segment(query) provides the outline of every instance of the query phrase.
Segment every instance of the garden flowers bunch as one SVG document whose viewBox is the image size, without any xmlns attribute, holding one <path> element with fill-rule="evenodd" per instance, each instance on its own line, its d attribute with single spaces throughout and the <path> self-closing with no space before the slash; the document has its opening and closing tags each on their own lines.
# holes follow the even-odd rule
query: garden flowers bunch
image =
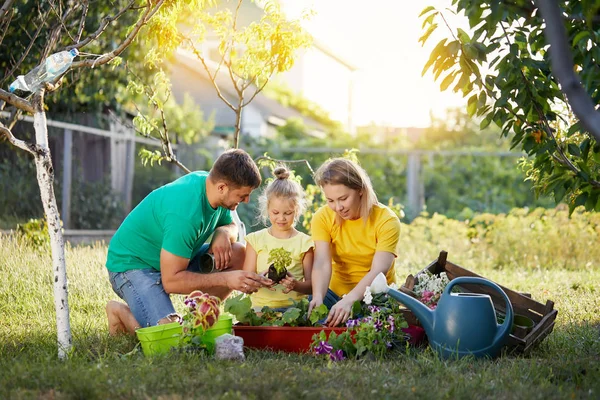
<svg viewBox="0 0 600 400">
<path fill-rule="evenodd" d="M 188 295 L 184 301 L 186 309 L 183 315 L 180 319 L 180 323 L 183 328 L 183 333 L 182 340 L 184 345 L 195 345 L 200 346 L 200 339 L 204 332 L 215 324 L 219 318 L 220 310 L 220 298 L 202 292 L 197 290 Z"/>
<path fill-rule="evenodd" d="M 408 337 L 401 329 L 408 326 L 402 313 L 395 311 L 399 309 L 396 302 L 383 293 L 379 293 L 372 296 L 372 303 L 377 303 L 378 305 L 355 302 L 353 312 L 358 317 L 349 319 L 346 323 L 347 330 L 338 334 L 331 332 L 328 338 L 324 330 L 313 336 L 313 342 L 311 346 L 316 355 L 324 355 L 332 361 L 339 361 L 349 358 L 361 358 L 370 353 L 377 358 L 381 358 L 394 347 L 406 342 Z"/>
<path fill-rule="evenodd" d="M 414 291 L 423 303 L 432 309 L 435 309 L 443 291 L 449 282 L 447 275 L 444 271 L 437 276 L 427 271 L 416 276 L 417 283 L 414 288 Z"/>
</svg>

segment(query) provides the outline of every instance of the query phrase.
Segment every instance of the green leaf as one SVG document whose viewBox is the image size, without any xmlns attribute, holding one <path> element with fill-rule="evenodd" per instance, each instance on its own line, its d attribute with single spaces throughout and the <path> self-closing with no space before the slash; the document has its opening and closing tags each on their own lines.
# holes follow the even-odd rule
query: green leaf
<svg viewBox="0 0 600 400">
<path fill-rule="evenodd" d="M 582 40 L 586 38 L 590 37 L 590 32 L 586 30 L 580 32 L 576 35 L 575 36 L 573 40 L 572 45 L 575 46 Z"/>
<path fill-rule="evenodd" d="M 471 117 L 475 114 L 478 105 L 477 100 L 477 95 L 475 94 L 468 99 L 467 106 L 467 112 L 470 118 Z"/>
<path fill-rule="evenodd" d="M 434 32 L 438 25 L 439 24 L 434 23 L 430 25 L 425 33 L 419 38 L 418 42 L 422 43 L 423 46 L 427 40 L 432 33 Z"/>
<path fill-rule="evenodd" d="M 321 305 L 315 308 L 311 311 L 310 317 L 310 321 L 312 325 L 315 325 L 318 321 L 323 319 L 324 318 L 328 315 L 329 311 L 326 305 L 325 304 L 321 304 Z"/>
<path fill-rule="evenodd" d="M 582 192 L 582 193 L 578 195 L 573 204 L 574 204 L 574 207 L 582 206 L 583 204 L 584 206 L 587 201 L 588 197 L 589 194 L 586 192 Z"/>
<path fill-rule="evenodd" d="M 283 314 L 281 318 L 284 322 L 292 326 L 297 325 L 298 325 L 298 321 L 297 321 L 301 314 L 301 310 L 299 308 L 291 307 L 290 306 Z"/>
<path fill-rule="evenodd" d="M 572 143 L 568 144 L 568 150 L 571 155 L 578 157 L 581 155 L 580 148 L 575 144 Z"/>
<path fill-rule="evenodd" d="M 461 42 L 465 44 L 470 42 L 470 38 L 468 34 L 463 30 L 460 28 L 457 29 L 458 35 L 458 37 Z"/>
<path fill-rule="evenodd" d="M 431 6 L 427 6 L 429 7 L 424 8 L 421 12 L 418 17 L 420 17 L 432 11 L 434 11 L 436 10 L 435 7 Z"/>
<path fill-rule="evenodd" d="M 460 42 L 455 40 L 455 41 L 450 42 L 447 47 L 450 54 L 454 56 L 458 55 L 459 49 L 460 51 L 461 46 Z"/>
<path fill-rule="evenodd" d="M 585 204 L 585 209 L 588 211 L 593 211 L 596 205 L 600 198 L 600 190 L 592 190 L 589 194 L 589 195 Z"/>
<path fill-rule="evenodd" d="M 452 72 L 445 77 L 440 85 L 440 87 L 441 91 L 445 91 L 448 87 L 454 80 L 456 76 L 456 72 Z"/>
<path fill-rule="evenodd" d="M 485 118 L 481 121 L 480 126 L 480 130 L 482 130 L 489 126 L 489 125 L 491 122 L 494 114 L 490 113 L 485 116 Z"/>
<path fill-rule="evenodd" d="M 566 190 L 565 185 L 568 182 L 564 181 L 563 182 L 560 186 L 559 184 L 554 191 L 554 197 L 555 201 L 557 204 L 561 202 L 565 196 L 566 194 Z"/>
</svg>

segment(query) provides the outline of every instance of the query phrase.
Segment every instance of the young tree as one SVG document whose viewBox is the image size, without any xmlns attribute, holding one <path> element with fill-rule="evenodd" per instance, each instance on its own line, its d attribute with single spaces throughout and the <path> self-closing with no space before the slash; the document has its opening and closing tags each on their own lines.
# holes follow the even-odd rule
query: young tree
<svg viewBox="0 0 600 400">
<path fill-rule="evenodd" d="M 178 46 L 191 49 L 203 66 L 215 89 L 218 97 L 235 113 L 236 117 L 233 147 L 238 148 L 242 124 L 242 112 L 264 88 L 273 75 L 287 71 L 293 66 L 298 50 L 309 47 L 312 42 L 310 35 L 300 26 L 300 20 L 288 20 L 276 2 L 267 2 L 263 8 L 264 13 L 259 21 L 254 21 L 246 26 L 240 26 L 237 19 L 244 0 L 238 0 L 233 11 L 225 6 L 221 10 L 201 8 L 187 20 L 199 22 L 182 24 L 172 34 L 177 40 Z M 177 159 L 171 144 L 171 139 L 168 133 L 170 123 L 162 112 L 163 104 L 162 99 L 169 90 L 158 90 L 154 87 L 132 83 L 132 90 L 145 93 L 150 107 L 156 109 L 161 117 L 157 120 L 150 120 L 139 113 L 135 120 L 137 129 L 162 141 L 162 153 L 145 151 L 140 154 L 144 162 L 160 162 L 164 160 L 175 164 L 185 172 L 191 171 Z M 221 57 L 216 66 L 204 55 L 197 45 L 206 39 L 207 32 L 212 32 L 219 40 L 218 50 Z M 232 102 L 223 95 L 218 78 L 223 71 L 223 66 L 235 92 L 236 100 Z M 245 228 L 236 211 L 231 214 L 239 228 L 241 241 L 245 236 Z M 307 13 L 301 18 L 308 18 Z M 163 81 L 158 86 L 165 86 Z"/>
<path fill-rule="evenodd" d="M 264 13 L 260 20 L 243 27 L 239 26 L 238 19 L 243 0 L 238 0 L 233 12 L 228 8 L 215 12 L 201 10 L 197 16 L 199 23 L 187 33 L 182 34 L 183 46 L 187 45 L 201 62 L 213 85 L 220 99 L 235 113 L 236 117 L 233 147 L 238 147 L 243 110 L 264 88 L 274 74 L 285 72 L 293 66 L 296 52 L 311 45 L 312 39 L 300 25 L 301 20 L 288 20 L 276 2 L 267 2 L 264 6 Z M 221 58 L 214 66 L 210 61 L 196 45 L 204 39 L 208 31 L 217 36 L 219 42 L 218 49 Z M 237 97 L 234 102 L 230 102 L 222 93 L 218 78 L 223 66 Z M 308 18 L 308 13 L 302 17 Z"/>
<path fill-rule="evenodd" d="M 96 58 L 76 61 L 71 66 L 71 70 L 82 70 L 91 74 L 93 69 L 115 61 L 141 33 L 149 39 L 154 38 L 168 50 L 174 46 L 165 34 L 175 25 L 180 15 L 205 6 L 205 0 L 188 1 L 138 0 L 117 1 L 113 3 L 112 10 L 94 25 L 87 25 L 89 8 L 101 6 L 97 2 L 61 0 L 54 0 L 43 3 L 27 2 L 26 6 L 39 17 L 39 23 L 35 27 L 35 32 L 28 34 L 29 42 L 25 47 L 10 49 L 14 57 L 11 70 L 22 72 L 21 67 L 28 57 L 37 56 L 40 64 L 52 53 L 62 50 L 76 49 L 80 52 L 94 47 L 100 37 L 111 36 L 111 29 L 128 16 L 134 15 L 132 24 L 123 37 L 112 36 L 111 47 L 99 49 L 102 55 Z M 0 89 L 0 112 L 9 106 L 10 118 L 4 123 L 0 121 L 0 137 L 4 137 L 16 147 L 31 154 L 35 162 L 38 182 L 51 240 L 52 262 L 58 341 L 58 357 L 64 360 L 72 346 L 68 301 L 67 281 L 63 235 L 53 186 L 54 174 L 48 139 L 45 96 L 59 88 L 62 80 L 61 76 L 46 83 L 27 98 Z M 6 0 L 0 9 L 0 46 L 5 39 L 15 42 L 14 38 L 6 36 L 7 32 L 16 32 L 10 27 L 21 24 L 20 19 L 24 10 L 13 4 L 15 0 Z M 22 112 L 33 114 L 35 135 L 35 142 L 16 138 L 12 130 Z M 30 55 L 30 49 L 39 45 L 43 44 L 41 54 Z M 154 54 L 154 61 L 159 58 Z"/>
<path fill-rule="evenodd" d="M 596 13 L 600 8 L 600 0 L 586 0 L 581 2 L 548 0 L 535 2 L 518 0 L 501 2 L 490 0 L 453 0 L 449 11 L 458 14 L 462 12 L 468 20 L 472 34 L 449 26 L 443 12 L 427 6 L 422 13 L 426 30 L 420 41 L 424 43 L 439 24 L 447 28 L 447 36 L 435 46 L 422 72 L 432 69 L 435 79 L 441 79 L 441 90 L 451 89 L 468 97 L 467 108 L 469 115 L 481 116 L 481 129 L 493 122 L 501 128 L 504 136 L 512 136 L 512 146 L 522 148 L 530 157 L 525 166 L 537 192 L 552 194 L 557 203 L 563 200 L 568 203 L 571 211 L 582 204 L 588 210 L 600 210 L 600 124 L 596 106 L 600 101 L 600 43 L 598 37 L 600 27 Z"/>
</svg>

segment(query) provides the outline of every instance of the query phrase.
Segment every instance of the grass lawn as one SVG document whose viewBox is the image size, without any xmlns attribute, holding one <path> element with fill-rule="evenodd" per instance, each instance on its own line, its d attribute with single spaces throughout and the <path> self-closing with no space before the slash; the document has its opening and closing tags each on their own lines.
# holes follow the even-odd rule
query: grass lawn
<svg viewBox="0 0 600 400">
<path fill-rule="evenodd" d="M 443 248 L 449 252 L 449 260 L 513 289 L 528 292 L 538 301 L 553 300 L 559 312 L 554 332 L 527 356 L 504 356 L 495 360 L 441 361 L 428 349 L 412 349 L 392 354 L 383 361 L 362 360 L 331 363 L 312 356 L 247 350 L 245 362 L 223 362 L 199 355 L 177 354 L 149 359 L 136 350 L 136 340 L 129 338 L 108 339 L 104 309 L 107 300 L 116 298 L 109 285 L 104 266 L 106 245 L 67 248 L 70 305 L 74 352 L 66 362 L 57 361 L 55 322 L 49 249 L 36 250 L 22 240 L 0 235 L 0 398 L 86 398 L 150 398 L 171 399 L 190 398 L 257 399 L 309 398 L 313 399 L 394 398 L 525 398 L 529 399 L 600 398 L 600 269 L 597 265 L 600 229 L 597 217 L 568 220 L 558 214 L 548 218 L 543 226 L 537 226 L 542 217 L 502 217 L 478 231 L 480 227 L 436 217 L 417 221 L 404 227 L 397 266 L 400 279 L 425 267 Z"/>
</svg>

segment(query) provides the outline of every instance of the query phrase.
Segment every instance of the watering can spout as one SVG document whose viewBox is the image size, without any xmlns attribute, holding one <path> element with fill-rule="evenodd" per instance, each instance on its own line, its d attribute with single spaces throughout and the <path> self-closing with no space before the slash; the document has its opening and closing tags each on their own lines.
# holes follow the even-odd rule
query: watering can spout
<svg viewBox="0 0 600 400">
<path fill-rule="evenodd" d="M 433 327 L 435 312 L 418 300 L 411 296 L 410 296 L 388 286 L 384 273 L 380 273 L 374 280 L 371 286 L 372 293 L 378 293 L 382 292 L 386 293 L 393 298 L 403 304 L 413 312 L 427 332 Z"/>
</svg>

